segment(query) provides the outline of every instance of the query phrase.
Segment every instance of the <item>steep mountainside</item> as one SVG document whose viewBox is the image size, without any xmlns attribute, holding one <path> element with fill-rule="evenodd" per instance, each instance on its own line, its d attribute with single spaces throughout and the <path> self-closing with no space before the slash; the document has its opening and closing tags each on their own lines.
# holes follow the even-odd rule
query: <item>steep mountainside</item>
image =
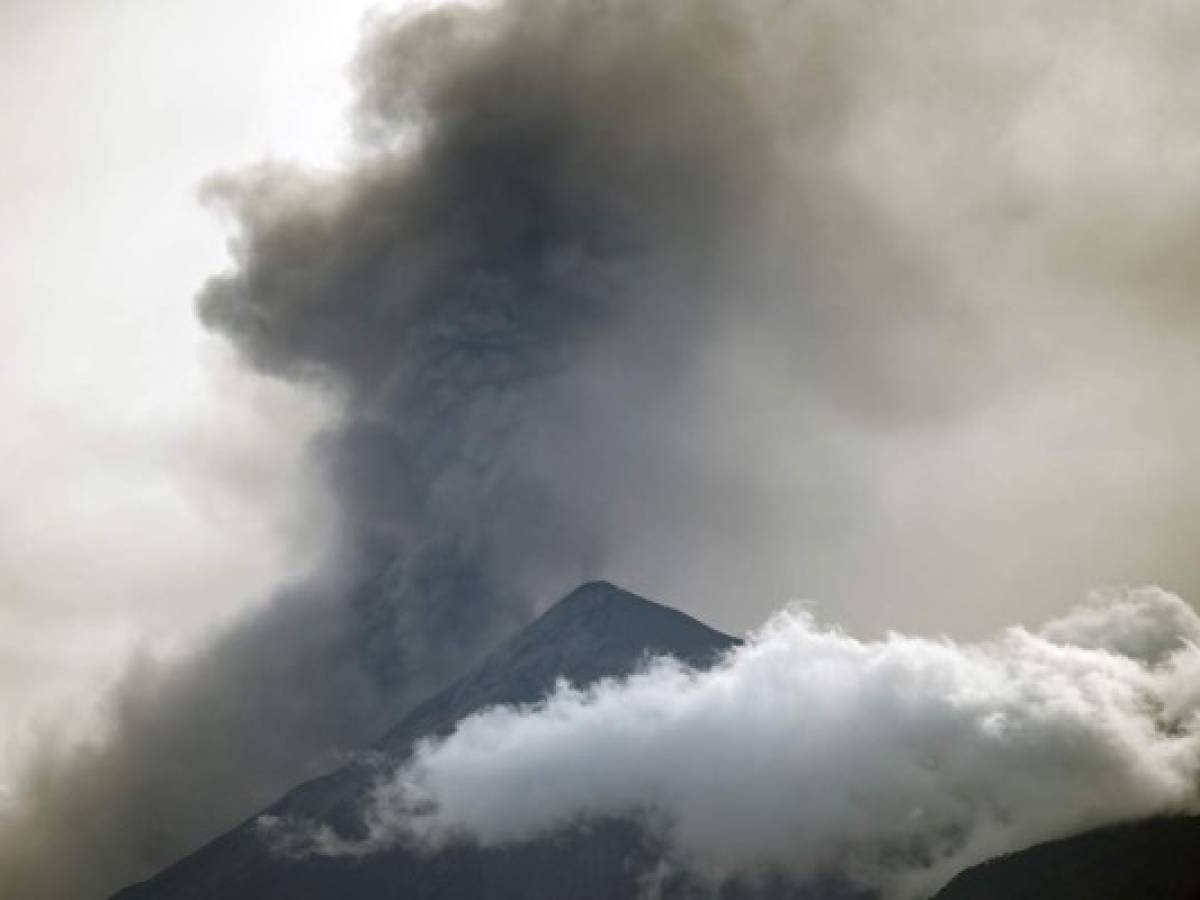
<svg viewBox="0 0 1200 900">
<path fill-rule="evenodd" d="M 546 841 L 494 852 L 461 847 L 430 858 L 416 858 L 402 849 L 361 859 L 289 858 L 270 853 L 251 819 L 156 876 L 119 893 L 118 900 L 176 900 L 207 898 L 226 900 L 322 900 L 326 898 L 454 898 L 595 898 L 601 900 L 637 896 L 640 883 L 657 865 L 657 851 L 631 823 L 605 822 Z M 573 592 L 522 632 L 495 650 L 478 668 L 413 710 L 376 747 L 387 760 L 404 757 L 418 738 L 445 732 L 467 714 L 493 704 L 533 702 L 546 694 L 560 677 L 582 685 L 603 677 L 625 675 L 650 653 L 668 654 L 702 667 L 737 642 L 685 615 L 603 583 L 589 583 Z M 278 816 L 317 820 L 351 834 L 357 828 L 363 797 L 379 771 L 370 761 L 360 761 L 296 788 L 265 812 Z"/>
<path fill-rule="evenodd" d="M 983 863 L 958 875 L 934 900 L 1126 900 L 1200 900 L 1200 816 L 1157 819 L 1095 830 L 1078 836 L 1046 843 Z"/>
</svg>

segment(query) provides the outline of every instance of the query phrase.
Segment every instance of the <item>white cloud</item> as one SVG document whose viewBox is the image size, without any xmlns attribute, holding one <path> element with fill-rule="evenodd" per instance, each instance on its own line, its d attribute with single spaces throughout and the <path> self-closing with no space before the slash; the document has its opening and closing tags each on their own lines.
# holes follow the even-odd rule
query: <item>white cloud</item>
<svg viewBox="0 0 1200 900">
<path fill-rule="evenodd" d="M 711 672 L 699 673 L 669 660 L 658 660 L 631 678 L 581 690 L 564 684 L 536 707 L 489 709 L 462 722 L 450 738 L 422 745 L 408 764 L 378 790 L 368 816 L 372 836 L 365 845 L 341 844 L 326 831 L 317 842 L 323 852 L 365 852 L 396 841 L 434 847 L 464 837 L 488 846 L 527 840 L 589 816 L 644 814 L 665 831 L 681 862 L 715 878 L 768 865 L 802 875 L 833 866 L 896 897 L 920 896 L 964 866 L 1002 852 L 1102 824 L 1193 807 L 1200 767 L 1200 651 L 1190 640 L 1199 632 L 1200 618 L 1177 598 L 1153 588 L 1093 601 L 1037 632 L 1015 627 L 984 643 L 958 643 L 892 634 L 879 641 L 862 641 L 817 623 L 799 607 L 779 613 Z"/>
</svg>

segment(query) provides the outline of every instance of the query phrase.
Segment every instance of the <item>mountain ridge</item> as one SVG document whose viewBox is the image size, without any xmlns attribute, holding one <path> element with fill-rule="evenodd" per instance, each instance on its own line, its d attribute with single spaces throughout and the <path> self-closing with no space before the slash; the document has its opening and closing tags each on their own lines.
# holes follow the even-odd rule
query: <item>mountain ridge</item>
<svg viewBox="0 0 1200 900">
<path fill-rule="evenodd" d="M 1098 828 L 1005 854 L 962 871 L 934 896 L 933 900 L 1022 900 L 1029 897 L 1050 900 L 1200 900 L 1200 816 L 1159 817 Z"/>
<path fill-rule="evenodd" d="M 271 852 L 256 824 L 262 815 L 321 823 L 350 838 L 362 833 L 362 813 L 374 784 L 410 753 L 416 740 L 447 734 L 461 719 L 489 706 L 533 703 L 543 698 L 562 679 L 580 687 L 629 674 L 654 654 L 667 654 L 702 669 L 741 642 L 684 614 L 602 581 L 593 581 L 576 588 L 447 687 L 412 708 L 359 757 L 339 769 L 294 787 L 273 804 L 151 878 L 120 891 L 111 900 L 330 900 L 349 896 L 360 900 L 634 900 L 658 877 L 664 849 L 634 821 L 604 820 L 523 845 L 483 850 L 464 845 L 421 858 L 401 847 L 360 858 L 310 856 L 298 859 Z M 1200 900 L 1200 864 L 1192 861 L 1200 841 L 1200 817 L 1175 817 L 1115 825 L 1018 850 L 965 869 L 939 891 L 934 900 Z M 828 876 L 801 886 L 770 879 L 750 885 L 733 883 L 706 893 L 681 873 L 656 882 L 658 900 L 751 900 L 876 900 L 870 895 Z"/>
<path fill-rule="evenodd" d="M 634 896 L 636 876 L 629 869 L 630 859 L 652 864 L 656 851 L 630 823 L 597 823 L 589 835 L 568 836 L 549 845 L 478 853 L 459 847 L 441 855 L 441 861 L 416 860 L 401 850 L 362 860 L 316 857 L 294 860 L 273 855 L 263 841 L 256 824 L 262 815 L 319 822 L 349 836 L 358 833 L 366 796 L 386 765 L 403 760 L 418 739 L 447 733 L 462 718 L 491 705 L 533 703 L 545 696 L 561 678 L 581 687 L 603 678 L 629 675 L 650 656 L 667 653 L 690 665 L 707 666 L 741 642 L 690 617 L 603 581 L 590 581 L 576 588 L 453 683 L 410 710 L 364 756 L 335 771 L 298 785 L 266 808 L 154 876 L 117 892 L 112 900 L 270 900 L 353 896 L 358 900 L 394 896 L 401 886 L 406 897 L 531 897 L 519 871 L 542 871 L 546 898 Z M 475 869 L 480 871 L 476 882 L 462 883 Z M 585 885 L 577 876 L 590 871 Z M 503 893 L 506 878 L 512 893 Z"/>
</svg>

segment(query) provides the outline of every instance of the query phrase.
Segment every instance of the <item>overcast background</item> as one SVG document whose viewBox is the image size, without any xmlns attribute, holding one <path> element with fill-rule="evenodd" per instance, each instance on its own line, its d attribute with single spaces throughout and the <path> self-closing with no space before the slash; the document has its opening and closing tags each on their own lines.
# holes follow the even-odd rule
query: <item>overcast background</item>
<svg viewBox="0 0 1200 900">
<path fill-rule="evenodd" d="M 196 321 L 192 297 L 205 277 L 224 265 L 224 233 L 195 197 L 198 183 L 215 170 L 272 156 L 327 164 L 338 156 L 347 86 L 342 72 L 354 47 L 365 3 L 95 0 L 43 3 L 8 0 L 0 9 L 0 292 L 0 401 L 5 411 L 0 450 L 0 742 L 6 749 L 37 719 L 85 711 L 133 650 L 163 653 L 181 647 L 243 605 L 262 600 L 281 572 L 297 567 L 313 522 L 303 487 L 301 444 L 322 417 L 321 403 L 238 369 L 222 342 L 206 334 Z"/>
<path fill-rule="evenodd" d="M 1047 8 L 902 3 L 858 44 L 852 15 L 838 23 L 839 61 L 854 73 L 840 157 L 845 170 L 949 293 L 983 316 L 997 389 L 948 413 L 886 424 L 887 398 L 860 416 L 790 410 L 786 369 L 723 357 L 719 385 L 739 411 L 709 448 L 719 475 L 754 457 L 724 505 L 644 511 L 655 536 L 610 558 L 605 575 L 739 631 L 791 596 L 814 598 L 822 615 L 868 635 L 892 628 L 971 635 L 1057 613 L 1096 585 L 1158 583 L 1191 599 L 1200 585 L 1191 559 L 1197 536 L 1195 300 L 1196 164 L 1200 151 L 1195 102 L 1196 14 L 1166 2 L 1144 17 L 1110 4 L 1059 3 Z M 0 10 L 0 341 L 5 424 L 0 436 L 0 743 L 12 754 L 35 723 L 83 716 L 133 653 L 175 654 L 240 609 L 260 601 L 283 573 L 299 571 L 322 538 L 321 498 L 306 476 L 302 446 L 326 415 L 321 399 L 250 373 L 196 323 L 193 299 L 203 279 L 226 266 L 222 225 L 196 201 L 196 185 L 211 173 L 271 157 L 335 164 L 346 136 L 341 113 L 351 95 L 343 76 L 366 4 L 315 2 L 6 2 Z M 920 334 L 906 352 L 923 354 Z"/>
</svg>

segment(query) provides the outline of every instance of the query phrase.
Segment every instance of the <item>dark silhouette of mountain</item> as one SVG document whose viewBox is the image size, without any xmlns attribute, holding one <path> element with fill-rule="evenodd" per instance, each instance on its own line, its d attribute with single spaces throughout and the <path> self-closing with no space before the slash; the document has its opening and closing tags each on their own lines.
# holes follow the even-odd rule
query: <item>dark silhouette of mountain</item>
<svg viewBox="0 0 1200 900">
<path fill-rule="evenodd" d="M 533 842 L 486 850 L 464 844 L 430 855 L 417 855 L 401 847 L 363 857 L 287 856 L 272 850 L 253 817 L 147 881 L 125 888 L 113 900 L 462 900 L 636 900 L 652 881 L 659 900 L 684 900 L 713 894 L 662 865 L 664 848 L 631 820 L 596 820 Z M 412 710 L 362 758 L 330 774 L 298 786 L 264 812 L 277 817 L 321 823 L 348 837 L 361 834 L 361 814 L 375 779 L 407 756 L 420 738 L 448 733 L 460 719 L 490 705 L 537 702 L 562 678 L 580 686 L 630 673 L 651 654 L 665 654 L 703 668 L 739 642 L 685 615 L 600 581 L 578 588 L 456 682 Z M 1100 829 L 997 858 L 966 870 L 950 882 L 933 900 L 1200 900 L 1200 817 L 1159 819 Z M 767 877 L 752 884 L 727 883 L 717 891 L 717 900 L 874 900 L 832 876 L 799 885 Z"/>
<path fill-rule="evenodd" d="M 936 895 L 935 900 L 1200 900 L 1200 816 L 1154 819 L 1098 829 L 1069 838 L 1048 842 L 982 863 L 961 873 Z"/>
<path fill-rule="evenodd" d="M 121 891 L 116 900 L 297 900 L 411 898 L 450 900 L 521 898 L 525 900 L 612 900 L 635 897 L 659 864 L 662 850 L 631 821 L 594 821 L 551 838 L 502 849 L 484 850 L 463 846 L 421 858 L 401 848 L 361 858 L 307 856 L 299 859 L 272 852 L 253 817 L 152 878 Z M 578 588 L 516 636 L 504 643 L 471 672 L 412 711 L 380 740 L 372 755 L 298 787 L 264 812 L 283 818 L 320 822 L 347 836 L 359 833 L 364 799 L 384 766 L 405 758 L 418 738 L 447 733 L 459 719 L 490 705 L 534 702 L 547 694 L 559 678 L 581 685 L 630 673 L 650 654 L 668 654 L 695 666 L 707 666 L 738 642 L 683 614 L 599 581 Z M 664 892 L 681 896 L 687 887 L 677 878 Z"/>
</svg>

